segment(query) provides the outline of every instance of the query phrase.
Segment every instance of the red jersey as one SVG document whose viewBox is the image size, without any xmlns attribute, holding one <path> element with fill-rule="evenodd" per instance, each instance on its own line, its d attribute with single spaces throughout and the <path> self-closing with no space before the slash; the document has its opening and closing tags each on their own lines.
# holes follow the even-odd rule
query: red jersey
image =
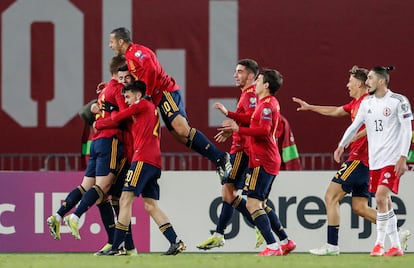
<svg viewBox="0 0 414 268">
<path fill-rule="evenodd" d="M 229 110 L 227 117 L 233 119 L 235 119 L 238 123 L 239 127 L 248 127 L 250 122 L 246 123 L 243 123 L 236 120 L 236 114 L 240 116 L 246 116 L 250 118 L 254 111 L 257 103 L 255 91 L 255 85 L 251 85 L 251 86 L 243 90 L 237 105 L 235 112 L 230 112 Z M 238 152 L 243 151 L 248 155 L 249 151 L 249 144 L 246 139 L 248 137 L 243 136 L 236 132 L 233 132 L 232 137 L 232 143 L 230 151 L 231 154 L 234 154 Z"/>
<path fill-rule="evenodd" d="M 367 137 L 366 135 L 362 137 L 355 141 L 350 144 L 350 152 L 347 161 L 360 160 L 364 165 L 368 166 L 368 146 Z M 344 105 L 343 104 L 343 109 L 351 115 L 352 122 L 355 118 L 357 114 L 361 101 L 369 94 L 364 94 L 364 95 L 359 98 L 360 99 L 355 99 L 351 100 L 348 104 Z M 361 127 L 358 132 L 363 130 L 364 128 L 365 130 L 365 125 L 361 126 Z"/>
<path fill-rule="evenodd" d="M 281 158 L 278 149 L 277 140 L 275 136 L 280 115 L 280 108 L 278 100 L 273 96 L 267 96 L 259 100 L 256 108 L 251 118 L 250 127 L 239 127 L 239 133 L 243 135 L 251 136 L 250 139 L 249 168 L 254 168 L 262 165 L 266 172 L 273 175 L 277 175 L 279 173 L 281 162 Z"/>
<path fill-rule="evenodd" d="M 116 80 L 112 79 L 106 84 L 106 87 L 102 90 L 98 96 L 98 100 L 97 105 L 98 103 L 99 108 L 102 109 L 103 103 L 106 101 L 118 106 L 120 110 L 124 109 L 129 106 L 125 102 L 125 100 L 121 92 L 123 85 Z M 118 126 L 113 128 L 106 128 L 99 130 L 91 136 L 93 141 L 100 138 L 109 138 L 115 136 L 119 138 L 120 132 Z M 109 112 L 103 111 L 105 110 L 100 110 L 100 113 L 96 114 L 96 123 L 102 120 L 111 116 Z"/>
<path fill-rule="evenodd" d="M 144 46 L 137 44 L 132 43 L 125 52 L 125 56 L 130 73 L 134 76 L 136 80 L 140 80 L 146 83 L 146 95 L 151 96 L 152 100 L 157 107 L 162 97 L 162 91 L 172 92 L 180 89 L 173 78 L 166 74 L 163 68 L 159 62 L 154 52 L 150 49 Z"/>
<path fill-rule="evenodd" d="M 132 105 L 124 110 L 112 115 L 112 120 L 118 123 L 127 119 L 132 120 L 132 124 L 130 125 L 134 143 L 133 147 L 134 151 L 132 162 L 141 161 L 152 165 L 161 168 L 160 132 L 160 122 L 156 106 L 151 102 L 142 98 L 139 102 Z"/>
</svg>

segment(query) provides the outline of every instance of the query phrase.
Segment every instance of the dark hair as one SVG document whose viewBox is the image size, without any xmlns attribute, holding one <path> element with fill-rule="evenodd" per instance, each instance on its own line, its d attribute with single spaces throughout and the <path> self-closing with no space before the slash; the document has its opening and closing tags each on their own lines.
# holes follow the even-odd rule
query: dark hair
<svg viewBox="0 0 414 268">
<path fill-rule="evenodd" d="M 130 31 L 127 28 L 123 27 L 119 27 L 121 28 L 117 28 L 113 30 L 112 30 L 110 34 L 114 34 L 115 39 L 118 40 L 122 39 L 123 40 L 127 43 L 130 43 L 131 41 L 131 35 Z"/>
<path fill-rule="evenodd" d="M 395 67 L 393 66 L 377 66 L 371 69 L 371 71 L 375 72 L 377 75 L 378 76 L 385 79 L 386 84 L 387 86 L 390 80 L 389 71 L 395 70 Z"/>
<path fill-rule="evenodd" d="M 364 83 L 366 82 L 368 74 L 368 70 L 364 68 L 361 68 L 355 65 L 349 70 L 349 73 L 355 78 L 359 80 Z"/>
<path fill-rule="evenodd" d="M 128 67 L 127 64 L 125 64 L 121 66 L 118 68 L 118 72 L 119 71 L 123 72 L 128 71 Z"/>
<path fill-rule="evenodd" d="M 112 57 L 111 61 L 109 65 L 109 67 L 111 74 L 116 74 L 121 66 L 125 65 L 125 57 L 122 55 L 117 55 L 113 57 Z"/>
<path fill-rule="evenodd" d="M 238 65 L 241 65 L 245 67 L 252 72 L 253 72 L 255 77 L 257 76 L 259 69 L 259 67 L 256 61 L 252 59 L 242 59 L 238 61 Z"/>
<path fill-rule="evenodd" d="M 278 90 L 279 90 L 283 83 L 283 77 L 277 70 L 267 69 L 262 69 L 258 74 L 263 76 L 263 83 L 269 83 L 269 92 L 271 95 L 275 95 Z"/>
<path fill-rule="evenodd" d="M 146 90 L 146 85 L 143 81 L 139 80 L 136 80 L 127 85 L 122 88 L 122 92 L 123 94 L 127 91 L 137 92 L 141 92 L 142 98 L 145 94 Z"/>
</svg>

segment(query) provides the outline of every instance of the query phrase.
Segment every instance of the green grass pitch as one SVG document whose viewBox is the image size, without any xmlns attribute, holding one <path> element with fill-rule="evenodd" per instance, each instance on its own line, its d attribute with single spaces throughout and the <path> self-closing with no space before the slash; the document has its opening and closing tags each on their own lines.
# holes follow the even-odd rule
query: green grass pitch
<svg viewBox="0 0 414 268">
<path fill-rule="evenodd" d="M 309 254 L 301 253 L 293 253 L 287 256 L 279 257 L 257 257 L 252 253 L 210 253 L 183 253 L 176 256 L 163 256 L 159 253 L 140 253 L 139 256 L 132 257 L 128 256 L 103 256 L 97 257 L 92 254 L 82 253 L 0 253 L 0 268 L 64 268 L 110 268 L 119 267 L 126 268 L 130 267 L 155 268 L 159 267 L 196 268 L 234 268 L 250 267 L 248 268 L 283 267 L 296 268 L 313 267 L 317 268 L 332 267 L 338 268 L 342 267 L 346 268 L 367 267 L 377 268 L 386 267 L 390 268 L 405 267 L 413 267 L 414 259 L 414 253 L 409 253 L 402 257 L 370 257 L 368 253 L 358 254 L 342 254 L 338 256 L 323 257 L 313 256 Z"/>
</svg>

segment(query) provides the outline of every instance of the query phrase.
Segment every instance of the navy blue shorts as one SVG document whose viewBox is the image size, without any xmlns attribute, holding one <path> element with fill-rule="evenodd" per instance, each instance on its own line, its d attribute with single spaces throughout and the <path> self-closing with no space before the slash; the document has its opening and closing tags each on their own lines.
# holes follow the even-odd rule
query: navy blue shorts
<svg viewBox="0 0 414 268">
<path fill-rule="evenodd" d="M 236 189 L 243 189 L 243 188 L 245 184 L 246 172 L 247 172 L 249 159 L 248 155 L 243 152 L 238 152 L 235 154 L 231 154 L 230 157 L 230 161 L 233 167 L 232 171 L 227 179 L 224 180 L 224 183 L 233 183 Z"/>
<path fill-rule="evenodd" d="M 151 198 L 159 201 L 160 194 L 160 190 L 159 186 L 157 182 L 161 175 L 161 169 L 152 165 L 139 161 L 137 162 L 133 162 L 130 167 L 126 177 L 125 178 L 125 183 L 122 191 L 133 191 L 135 196 L 141 195 L 145 198 Z"/>
<path fill-rule="evenodd" d="M 121 159 L 123 151 L 122 145 L 116 137 L 110 138 L 102 138 L 92 141 L 90 149 L 90 156 L 85 173 L 85 176 L 90 177 L 102 176 L 106 176 L 110 173 L 117 174 L 118 164 Z"/>
<path fill-rule="evenodd" d="M 266 200 L 269 196 L 272 186 L 274 180 L 276 176 L 271 174 L 267 173 L 262 166 L 260 166 L 253 169 L 249 168 L 246 175 L 245 186 L 243 189 L 245 194 L 249 197 L 257 199 L 261 201 Z"/>
<path fill-rule="evenodd" d="M 366 197 L 370 198 L 371 196 L 368 190 L 369 178 L 369 168 L 362 163 L 361 161 L 357 160 L 351 161 L 346 161 L 342 164 L 340 169 L 337 172 L 332 181 L 336 183 L 341 184 L 343 191 L 347 193 L 352 193 L 352 196 L 361 197 Z"/>
<path fill-rule="evenodd" d="M 168 92 L 164 91 L 160 102 L 158 106 L 160 109 L 161 118 L 162 118 L 165 124 L 169 131 L 173 130 L 174 129 L 171 124 L 175 117 L 180 114 L 181 115 L 188 120 L 183 103 L 181 95 L 180 90 L 176 90 L 178 91 Z"/>
</svg>

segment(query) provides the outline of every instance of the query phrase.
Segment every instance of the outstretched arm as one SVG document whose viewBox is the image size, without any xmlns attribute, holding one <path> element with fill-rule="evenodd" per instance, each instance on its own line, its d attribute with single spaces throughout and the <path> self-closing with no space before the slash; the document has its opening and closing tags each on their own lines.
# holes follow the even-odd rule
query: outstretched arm
<svg viewBox="0 0 414 268">
<path fill-rule="evenodd" d="M 344 116 L 349 115 L 343 108 L 342 106 L 324 106 L 308 104 L 307 102 L 299 98 L 293 97 L 292 100 L 300 105 L 301 106 L 297 108 L 297 111 L 312 111 L 323 115 L 335 117 L 340 117 Z"/>
</svg>

